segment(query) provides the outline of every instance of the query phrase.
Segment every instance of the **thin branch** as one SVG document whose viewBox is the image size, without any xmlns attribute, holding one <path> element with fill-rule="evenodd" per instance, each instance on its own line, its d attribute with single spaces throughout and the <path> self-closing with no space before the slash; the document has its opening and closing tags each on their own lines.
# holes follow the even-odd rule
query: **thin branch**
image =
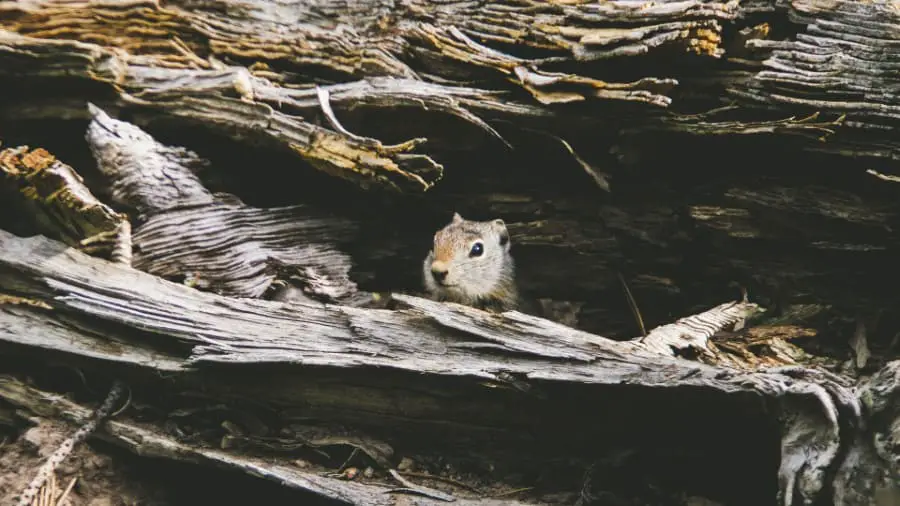
<svg viewBox="0 0 900 506">
<path fill-rule="evenodd" d="M 91 418 L 70 437 L 65 440 L 40 468 L 37 474 L 20 496 L 17 506 L 27 506 L 31 505 L 44 484 L 53 474 L 55 470 L 73 450 L 75 446 L 96 430 L 102 421 L 109 415 L 124 389 L 124 385 L 121 381 L 116 380 L 104 401 Z"/>
</svg>

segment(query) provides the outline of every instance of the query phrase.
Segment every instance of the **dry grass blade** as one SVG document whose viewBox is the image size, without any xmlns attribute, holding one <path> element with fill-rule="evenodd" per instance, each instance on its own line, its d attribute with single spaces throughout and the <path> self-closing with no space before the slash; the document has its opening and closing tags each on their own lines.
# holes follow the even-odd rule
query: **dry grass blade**
<svg viewBox="0 0 900 506">
<path fill-rule="evenodd" d="M 400 475 L 400 473 L 393 469 L 389 469 L 389 474 L 396 480 L 402 484 L 404 488 L 390 490 L 393 492 L 405 492 L 414 493 L 437 500 L 447 502 L 453 502 L 457 499 L 454 496 L 426 487 L 414 484 Z"/>
<path fill-rule="evenodd" d="M 646 337 L 647 333 L 640 311 L 628 286 L 624 278 L 620 272 L 616 273 L 623 287 L 629 306 L 641 332 L 642 337 Z"/>
<path fill-rule="evenodd" d="M 511 496 L 519 493 L 529 491 L 535 488 L 533 487 L 521 487 L 523 488 L 518 488 L 492 495 L 491 498 L 498 498 Z"/>
<path fill-rule="evenodd" d="M 66 488 L 60 496 L 56 503 L 56 506 L 65 506 L 69 493 L 72 491 L 77 481 L 77 476 L 74 476 L 69 482 Z"/>
<path fill-rule="evenodd" d="M 474 487 L 453 479 L 441 476 L 423 473 L 405 471 L 399 474 L 407 477 L 427 479 L 443 482 L 476 494 L 481 494 L 481 492 Z"/>
</svg>

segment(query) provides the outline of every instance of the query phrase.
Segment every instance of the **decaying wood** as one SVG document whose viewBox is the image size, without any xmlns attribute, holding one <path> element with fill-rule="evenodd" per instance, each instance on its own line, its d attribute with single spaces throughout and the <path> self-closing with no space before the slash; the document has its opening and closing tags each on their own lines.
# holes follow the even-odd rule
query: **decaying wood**
<svg viewBox="0 0 900 506">
<path fill-rule="evenodd" d="M 131 265 L 132 253 L 129 223 L 125 215 L 117 213 L 94 197 L 75 170 L 60 162 L 47 152 L 40 149 L 29 152 L 26 147 L 0 151 L 0 169 L 5 173 L 7 183 L 17 188 L 23 197 L 21 201 L 32 210 L 31 215 L 38 220 L 39 228 L 49 235 L 61 238 L 71 245 L 88 246 L 88 250 L 96 250 L 96 243 L 103 243 L 105 238 L 110 237 L 114 240 L 109 257 L 115 262 L 127 266 Z M 87 438 L 112 411 L 114 403 L 118 402 L 125 386 L 117 381 L 93 416 L 89 418 L 49 456 L 18 499 L 19 506 L 30 506 L 41 491 L 40 497 L 47 497 L 49 490 L 55 490 L 55 470 L 68 456 L 75 446 Z M 3 303 L 25 301 L 34 305 L 33 300 L 5 297 Z"/>
<path fill-rule="evenodd" d="M 790 504 L 794 494 L 809 501 L 818 496 L 826 485 L 827 470 L 837 463 L 845 441 L 841 429 L 860 426 L 862 413 L 856 395 L 841 378 L 800 368 L 750 373 L 669 358 L 647 351 L 640 343 L 611 341 L 516 312 L 494 315 L 462 306 L 439 303 L 408 296 L 397 298 L 406 308 L 395 311 L 228 298 L 168 283 L 150 275 L 94 259 L 43 238 L 19 239 L 4 233 L 0 235 L 0 283 L 24 297 L 52 305 L 50 312 L 30 314 L 18 308 L 3 312 L 2 341 L 28 346 L 53 346 L 76 355 L 138 366 L 139 361 L 104 351 L 102 342 L 153 334 L 155 342 L 167 336 L 186 345 L 175 359 L 179 370 L 198 370 L 216 382 L 205 387 L 209 395 L 253 398 L 276 406 L 305 405 L 304 418 L 328 412 L 332 421 L 390 432 L 389 427 L 398 423 L 395 403 L 368 405 L 364 423 L 358 420 L 360 396 L 341 394 L 340 382 L 327 388 L 328 394 L 311 387 L 302 388 L 291 378 L 311 368 L 349 378 L 354 370 L 367 371 L 364 398 L 381 397 L 395 389 L 409 390 L 405 371 L 439 381 L 403 403 L 403 426 L 427 433 L 428 420 L 451 422 L 438 396 L 453 391 L 478 395 L 482 381 L 514 388 L 499 390 L 481 411 L 464 414 L 469 439 L 489 427 L 501 422 L 513 435 L 524 428 L 510 423 L 509 414 L 518 411 L 526 422 L 531 416 L 507 403 L 522 403 L 523 391 L 532 409 L 541 409 L 541 399 L 556 391 L 554 404 L 560 402 L 560 388 L 594 385 L 596 403 L 604 402 L 603 388 L 636 388 L 665 393 L 697 388 L 710 392 L 708 410 L 726 409 L 719 403 L 741 392 L 752 394 L 743 409 L 750 409 L 755 395 L 772 401 L 782 417 L 782 462 L 780 475 L 783 504 Z M 262 363 L 277 371 L 278 388 L 265 381 L 265 392 L 256 389 L 262 385 L 235 372 Z M 570 433 L 543 437 L 561 443 L 582 429 L 602 443 L 603 435 L 587 429 L 591 424 L 569 420 Z M 53 327 L 66 336 L 65 343 L 51 344 Z M 636 415 L 620 405 L 616 416 L 629 421 Z M 326 404 L 317 406 L 316 396 L 327 395 Z M 492 450 L 500 452 L 504 443 L 495 441 Z M 160 348 L 144 339 L 148 351 Z M 70 316 L 54 324 L 55 314 Z M 759 411 L 751 417 L 759 421 L 766 419 Z M 636 394 L 631 402 L 639 404 L 642 394 Z M 115 323 L 113 331 L 99 322 Z M 16 324 L 30 319 L 26 329 Z"/>
<path fill-rule="evenodd" d="M 99 166 L 111 185 L 112 197 L 118 203 L 138 211 L 141 224 L 134 232 L 134 244 L 140 250 L 133 263 L 134 267 L 163 277 L 184 279 L 192 285 L 230 295 L 258 298 L 269 290 L 277 275 L 294 278 L 303 286 L 305 294 L 329 301 L 345 300 L 357 292 L 356 286 L 349 278 L 350 258 L 335 249 L 335 241 L 346 241 L 353 228 L 352 224 L 333 218 L 303 217 L 303 206 L 266 210 L 250 208 L 231 195 L 212 195 L 190 169 L 206 162 L 190 151 L 161 145 L 145 132 L 131 124 L 116 120 L 91 104 L 90 109 L 93 119 L 88 128 L 86 139 Z"/>
<path fill-rule="evenodd" d="M 165 434 L 133 424 L 115 421 L 105 423 L 103 438 L 138 454 L 189 462 L 236 470 L 263 477 L 286 486 L 310 492 L 347 504 L 391 505 L 396 504 L 389 494 L 391 488 L 384 485 L 369 485 L 326 478 L 311 472 L 305 472 L 293 466 L 274 464 L 265 460 L 232 455 L 225 451 L 182 444 Z M 63 397 L 26 386 L 12 378 L 0 377 L 0 398 L 16 406 L 42 416 L 63 418 L 80 425 L 89 422 L 91 411 Z M 453 504 L 495 506 L 528 504 L 511 500 L 462 500 L 455 500 Z M 412 496 L 406 504 L 444 504 L 440 501 L 424 499 Z"/>
<path fill-rule="evenodd" d="M 900 362 L 894 360 L 862 383 L 859 388 L 859 394 L 867 415 L 868 435 L 860 437 L 852 446 L 836 472 L 834 504 L 872 502 L 888 504 L 895 502 L 900 498 L 900 484 L 897 479 L 900 474 L 900 464 L 897 459 L 898 449 L 897 441 L 900 434 L 900 418 L 898 396 L 900 380 Z"/>
<path fill-rule="evenodd" d="M 867 504 L 898 496 L 897 362 L 891 362 L 861 383 L 804 366 L 785 336 L 816 334 L 792 321 L 740 328 L 755 304 L 721 303 L 735 282 L 770 307 L 791 311 L 798 302 L 830 307 L 861 318 L 897 304 L 897 110 L 894 31 L 900 15 L 890 2 L 784 0 L 612 2 L 380 2 L 156 1 L 92 2 L 0 2 L 0 86 L 3 184 L 23 207 L 0 219 L 0 226 L 27 214 L 37 217 L 39 231 L 82 250 L 120 260 L 134 258 L 134 268 L 114 265 L 43 238 L 24 239 L 0 230 L 0 348 L 126 378 L 140 402 L 156 405 L 155 426 L 202 421 L 211 403 L 236 406 L 208 432 L 178 432 L 187 442 L 125 420 L 105 424 L 102 435 L 137 452 L 237 469 L 346 503 L 396 504 L 384 485 L 345 482 L 263 460 L 265 455 L 348 446 L 388 474 L 401 456 L 467 459 L 522 475 L 545 474 L 566 460 L 583 473 L 582 499 L 631 457 L 638 475 L 674 478 L 725 502 Z M 503 217 L 511 231 L 522 293 L 546 306 L 577 308 L 565 319 L 593 334 L 516 312 L 493 314 L 417 298 L 418 268 L 431 232 L 454 211 L 477 217 Z M 60 162 L 46 150 L 21 147 L 63 139 L 62 119 L 76 119 L 102 176 L 89 188 L 74 170 L 92 170 L 91 160 Z M 11 379 L 0 382 L 0 397 L 24 408 L 81 421 L 87 410 Z M 618 342 L 597 335 L 636 336 L 622 284 L 652 331 L 644 338 Z M 887 347 L 862 331 L 852 343 L 861 364 Z M 330 193 L 317 187 L 307 168 L 354 183 Z M 264 178 L 265 197 L 245 205 L 241 183 Z M 395 292 L 382 309 L 365 308 L 369 290 Z M 38 122 L 39 140 L 8 142 L 28 122 Z M 210 190 L 206 178 L 232 176 L 228 194 Z M 491 499 L 454 489 L 458 503 L 491 504 Z M 178 126 L 176 142 L 160 143 L 150 135 Z M 709 427 L 729 427 L 728 443 L 710 436 Z M 521 503 L 554 501 L 525 493 Z M 228 165 L 237 150 L 252 154 Z"/>
<path fill-rule="evenodd" d="M 893 258 L 898 246 L 891 230 L 897 220 L 893 182 L 868 175 L 864 166 L 822 169 L 848 155 L 888 161 L 895 151 L 889 112 L 891 81 L 890 44 L 858 33 L 897 19 L 888 3 L 835 2 L 829 10 L 801 0 L 791 2 L 671 2 L 638 6 L 627 2 L 589 3 L 467 2 L 408 2 L 390 7 L 372 2 L 281 6 L 262 2 L 240 2 L 235 9 L 209 9 L 202 3 L 132 1 L 109 4 L 54 2 L 5 3 L 0 28 L 0 75 L 19 88 L 2 102 L 0 117 L 14 122 L 29 118 L 85 117 L 85 101 L 147 121 L 163 119 L 288 152 L 321 171 L 371 187 L 432 195 L 424 202 L 411 202 L 403 216 L 423 215 L 398 225 L 395 216 L 371 212 L 372 202 L 361 203 L 351 221 L 362 230 L 395 230 L 397 242 L 376 245 L 380 259 L 355 252 L 354 262 L 374 286 L 409 291 L 418 280 L 398 275 L 425 253 L 412 246 L 454 211 L 473 216 L 504 216 L 522 259 L 521 291 L 532 298 L 550 297 L 582 304 L 579 325 L 602 334 L 628 336 L 634 327 L 622 301 L 619 273 L 623 274 L 642 306 L 649 325 L 665 324 L 671 314 L 688 314 L 721 302 L 728 281 L 746 284 L 753 295 L 779 307 L 812 302 L 854 311 L 897 302 Z M 508 153 L 471 171 L 446 155 L 447 149 L 478 147 Z M 756 143 L 736 139 L 763 139 L 780 149 L 838 153 L 837 159 L 766 157 Z M 531 157 L 530 145 L 560 154 L 535 168 L 515 170 Z M 607 199 L 583 193 L 583 178 L 613 190 Z M 334 128 L 318 97 L 323 89 L 343 131 Z M 729 144 L 706 157 L 695 154 L 711 146 L 706 138 Z M 348 212 L 360 197 L 345 193 L 340 208 Z M 481 170 L 499 163 L 516 168 L 495 174 Z M 660 168 L 633 173 L 627 165 Z M 878 173 L 890 176 L 892 168 L 878 164 Z M 129 26 L 159 26 L 154 30 L 129 30 Z M 459 128 L 440 128 L 452 117 Z M 606 149 L 626 168 L 612 164 Z"/>
<path fill-rule="evenodd" d="M 805 27 L 795 38 L 784 40 L 750 39 L 747 44 L 749 48 L 769 53 L 762 70 L 730 91 L 752 103 L 799 106 L 808 110 L 825 111 L 846 115 L 846 138 L 831 146 L 821 146 L 822 150 L 834 150 L 856 157 L 897 159 L 897 145 L 890 139 L 899 119 L 897 94 L 890 91 L 896 86 L 896 75 L 892 70 L 897 49 L 894 44 L 883 38 L 885 32 L 893 29 L 898 20 L 898 14 L 890 2 L 875 2 L 868 4 L 850 1 L 840 1 L 829 5 L 807 0 L 795 0 L 778 6 L 785 9 L 792 22 Z"/>
<path fill-rule="evenodd" d="M 122 242 L 124 250 L 110 252 L 110 257 L 122 258 L 125 263 L 130 263 L 131 254 L 130 241 L 130 225 L 125 214 L 118 213 L 95 197 L 75 170 L 60 161 L 43 149 L 30 150 L 24 146 L 0 151 L 0 169 L 6 177 L 7 189 L 20 193 L 15 203 L 28 210 L 22 213 L 33 219 L 41 232 L 74 246 L 87 247 L 88 251 L 101 252 L 104 238 L 124 235 Z"/>
</svg>

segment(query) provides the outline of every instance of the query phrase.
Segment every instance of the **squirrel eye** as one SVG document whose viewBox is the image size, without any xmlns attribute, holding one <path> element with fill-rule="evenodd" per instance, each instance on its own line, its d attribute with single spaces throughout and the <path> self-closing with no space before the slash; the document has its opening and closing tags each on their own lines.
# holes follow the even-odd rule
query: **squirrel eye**
<svg viewBox="0 0 900 506">
<path fill-rule="evenodd" d="M 478 242 L 474 243 L 470 251 L 469 256 L 472 257 L 477 257 L 482 255 L 483 253 L 483 245 L 481 242 Z"/>
</svg>

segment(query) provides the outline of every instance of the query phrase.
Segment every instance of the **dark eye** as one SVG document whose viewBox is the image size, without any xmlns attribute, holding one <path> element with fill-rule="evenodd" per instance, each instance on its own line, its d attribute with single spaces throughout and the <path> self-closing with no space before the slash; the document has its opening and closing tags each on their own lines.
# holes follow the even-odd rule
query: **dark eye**
<svg viewBox="0 0 900 506">
<path fill-rule="evenodd" d="M 477 257 L 482 255 L 483 253 L 483 245 L 481 242 L 478 242 L 474 243 L 470 251 L 469 256 L 472 257 Z"/>
</svg>

